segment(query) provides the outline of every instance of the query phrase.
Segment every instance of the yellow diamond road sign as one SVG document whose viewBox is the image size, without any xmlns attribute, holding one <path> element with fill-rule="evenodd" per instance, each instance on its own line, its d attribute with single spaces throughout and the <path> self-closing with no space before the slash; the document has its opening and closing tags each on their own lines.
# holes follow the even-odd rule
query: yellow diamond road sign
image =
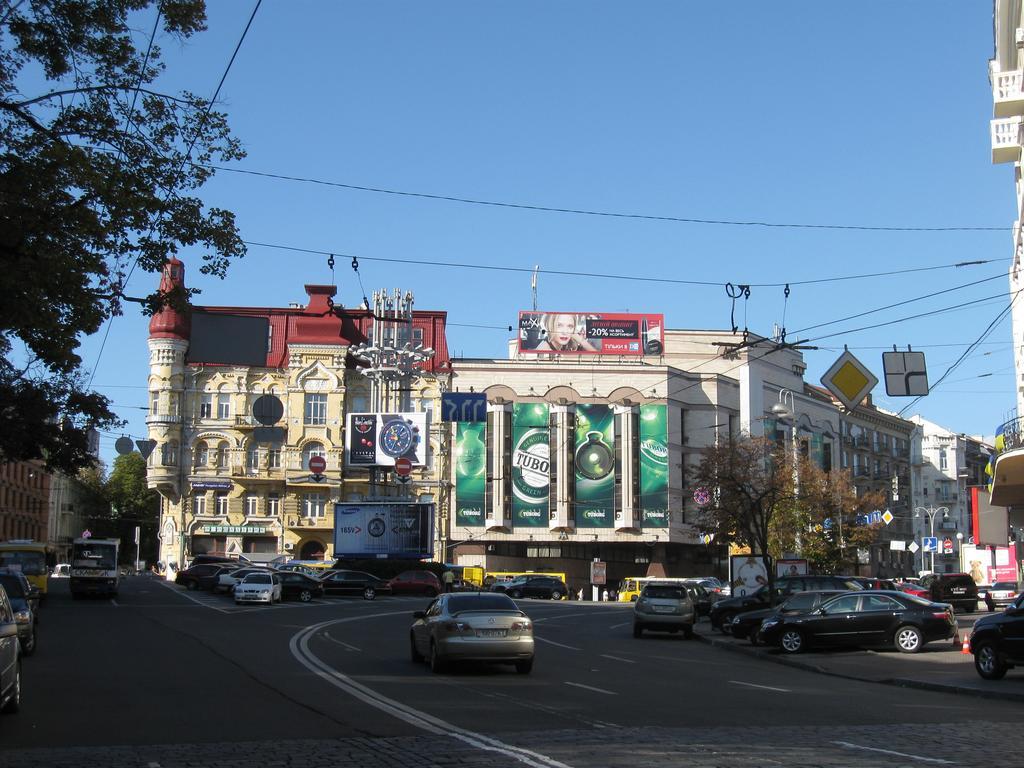
<svg viewBox="0 0 1024 768">
<path fill-rule="evenodd" d="M 887 526 L 893 521 L 894 517 L 890 511 L 886 510 L 882 515 L 882 519 Z"/>
<path fill-rule="evenodd" d="M 831 392 L 850 410 L 857 406 L 870 392 L 879 381 L 849 350 L 844 352 L 821 379 L 821 383 Z"/>
</svg>

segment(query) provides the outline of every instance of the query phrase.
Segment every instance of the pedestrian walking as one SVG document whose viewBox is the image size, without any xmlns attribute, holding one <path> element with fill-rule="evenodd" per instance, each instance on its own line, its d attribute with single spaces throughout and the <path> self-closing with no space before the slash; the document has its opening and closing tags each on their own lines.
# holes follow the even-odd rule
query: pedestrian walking
<svg viewBox="0 0 1024 768">
<path fill-rule="evenodd" d="M 454 573 L 450 570 L 446 570 L 443 575 L 443 581 L 446 594 L 447 593 L 451 593 L 453 590 L 454 578 Z"/>
</svg>

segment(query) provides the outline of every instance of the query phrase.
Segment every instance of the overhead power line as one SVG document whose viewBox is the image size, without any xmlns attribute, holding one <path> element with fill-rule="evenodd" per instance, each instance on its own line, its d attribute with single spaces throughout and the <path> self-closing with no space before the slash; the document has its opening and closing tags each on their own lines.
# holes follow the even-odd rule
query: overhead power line
<svg viewBox="0 0 1024 768">
<path fill-rule="evenodd" d="M 703 281 L 661 277 L 650 277 L 626 274 L 603 273 L 541 268 L 478 264 L 459 262 L 391 257 L 355 256 L 336 250 L 330 251 L 249 240 L 242 240 L 246 245 L 328 257 L 356 258 L 360 261 L 407 264 L 419 266 L 532 274 L 537 270 L 540 274 L 676 285 L 688 285 L 721 287 L 728 284 L 730 280 Z M 753 288 L 780 288 L 786 286 L 817 284 L 883 277 L 983 265 L 1004 260 L 984 259 L 879 272 L 769 283 L 751 283 L 743 285 Z"/>
<path fill-rule="evenodd" d="M 990 231 L 1001 232 L 1012 231 L 1010 226 L 951 226 L 931 227 L 909 226 L 877 226 L 853 224 L 834 224 L 795 222 L 781 222 L 719 218 L 704 218 L 593 210 L 571 207 L 562 207 L 481 199 L 460 196 L 435 194 L 331 181 L 306 177 L 207 164 L 204 166 L 214 170 L 278 180 L 289 181 L 370 193 L 416 198 L 472 205 L 574 215 L 656 221 L 703 225 L 746 227 L 858 231 L 899 232 L 919 232 Z"/>
</svg>

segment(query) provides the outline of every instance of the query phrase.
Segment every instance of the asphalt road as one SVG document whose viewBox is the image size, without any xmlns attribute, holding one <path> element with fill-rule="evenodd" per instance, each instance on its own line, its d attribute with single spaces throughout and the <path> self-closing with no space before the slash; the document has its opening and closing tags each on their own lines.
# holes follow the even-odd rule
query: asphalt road
<svg viewBox="0 0 1024 768">
<path fill-rule="evenodd" d="M 11 767 L 82 763 L 82 747 L 88 748 L 90 766 L 259 765 L 276 758 L 285 766 L 329 761 L 333 767 L 419 764 L 436 765 L 638 766 L 643 765 L 979 765 L 1007 761 L 990 737 L 1023 716 L 1024 705 L 839 679 L 792 668 L 666 634 L 632 638 L 629 605 L 521 601 L 534 622 L 538 656 L 531 676 L 517 675 L 512 667 L 472 665 L 438 676 L 408 658 L 410 614 L 430 602 L 420 598 L 338 599 L 270 607 L 237 607 L 226 597 L 189 593 L 147 576 L 126 579 L 117 600 L 71 601 L 65 582 L 56 581 L 41 613 L 38 653 L 24 661 L 23 709 L 18 715 L 0 718 L 0 764 Z"/>
</svg>

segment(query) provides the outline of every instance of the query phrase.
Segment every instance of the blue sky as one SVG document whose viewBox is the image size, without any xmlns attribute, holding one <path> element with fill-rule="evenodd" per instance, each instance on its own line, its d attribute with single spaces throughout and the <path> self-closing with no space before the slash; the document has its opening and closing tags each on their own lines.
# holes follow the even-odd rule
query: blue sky
<svg viewBox="0 0 1024 768">
<path fill-rule="evenodd" d="M 612 2 L 331 2 L 264 0 L 221 91 L 221 106 L 248 152 L 239 169 L 396 190 L 541 206 L 687 218 L 882 227 L 1001 227 L 985 232 L 895 232 L 727 226 L 519 210 L 365 192 L 222 172 L 200 192 L 208 204 L 232 209 L 246 241 L 337 253 L 338 301 L 358 305 L 363 291 L 349 263 L 357 255 L 364 291 L 398 287 L 415 291 L 417 308 L 447 310 L 452 355 L 504 356 L 508 325 L 531 304 L 530 275 L 429 265 L 437 261 L 715 282 L 706 286 L 540 274 L 538 306 L 557 310 L 664 312 L 668 328 L 727 328 L 731 312 L 724 283 L 782 283 L 984 260 L 989 264 L 851 281 L 794 286 L 786 304 L 781 287 L 756 287 L 736 316 L 753 331 L 768 334 L 777 322 L 790 332 L 983 278 L 1003 277 L 914 304 L 799 334 L 812 338 L 1003 294 L 956 311 L 820 340 L 821 350 L 806 352 L 808 382 L 816 383 L 846 344 L 880 377 L 882 348 L 910 345 L 925 352 L 933 382 L 1006 306 L 1014 204 L 1012 164 L 993 166 L 990 155 L 992 8 L 989 2 L 810 3 Z M 1004 319 L 986 343 L 913 411 L 957 431 L 990 435 L 1014 405 L 1010 323 Z M 325 257 L 253 245 L 222 282 L 199 274 L 200 251 L 181 252 L 201 304 L 282 306 L 305 299 L 303 284 L 331 282 Z M 132 305 L 114 321 L 102 356 L 99 337 L 84 339 L 81 353 L 98 389 L 112 398 L 132 437 L 144 437 L 147 320 Z M 208 31 L 184 45 L 164 39 L 165 89 L 213 94 L 255 2 L 211 3 Z M 153 289 L 156 276 L 135 273 L 128 293 Z M 909 401 L 886 397 L 882 384 L 874 392 L 878 404 L 897 411 Z M 153 23 L 149 14 L 137 19 L 141 46 Z M 116 435 L 104 435 L 101 454 L 110 461 Z M 375 259 L 427 261 L 402 266 Z"/>
</svg>

